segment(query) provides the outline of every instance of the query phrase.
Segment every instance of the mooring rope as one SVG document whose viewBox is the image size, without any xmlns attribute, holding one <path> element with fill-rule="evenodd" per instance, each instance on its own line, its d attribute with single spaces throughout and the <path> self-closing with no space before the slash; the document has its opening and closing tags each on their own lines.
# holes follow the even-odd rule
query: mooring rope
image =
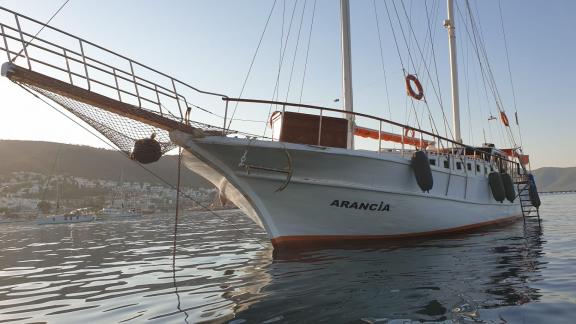
<svg viewBox="0 0 576 324">
<path fill-rule="evenodd" d="M 177 175 L 176 198 L 176 203 L 175 201 L 176 206 L 175 215 L 174 225 L 173 240 L 173 266 L 175 267 L 177 236 L 178 229 L 179 209 L 180 185 L 181 183 L 181 164 L 182 152 L 182 148 L 179 148 L 178 156 Z"/>
<path fill-rule="evenodd" d="M 178 291 L 178 287 L 176 277 L 176 266 L 177 244 L 178 225 L 179 219 L 179 202 L 180 192 L 181 176 L 181 172 L 182 148 L 179 148 L 178 153 L 177 179 L 176 194 L 176 204 L 174 224 L 173 239 L 172 267 L 173 282 L 175 294 L 176 294 L 178 303 L 177 304 L 177 308 L 180 312 L 184 312 L 185 316 L 185 322 L 188 323 L 188 318 L 189 316 L 186 310 L 182 310 L 180 296 Z"/>
</svg>

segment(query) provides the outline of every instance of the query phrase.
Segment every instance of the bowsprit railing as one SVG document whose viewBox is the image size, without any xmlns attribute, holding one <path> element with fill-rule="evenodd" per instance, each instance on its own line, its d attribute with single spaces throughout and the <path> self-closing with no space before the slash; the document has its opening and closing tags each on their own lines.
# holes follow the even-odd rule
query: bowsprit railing
<svg viewBox="0 0 576 324">
<path fill-rule="evenodd" d="M 86 40 L 0 6 L 0 49 L 6 53 L 8 61 L 68 83 L 137 107 L 149 109 L 163 116 L 168 115 L 184 121 L 186 112 L 194 107 L 186 97 L 196 94 L 212 96 L 217 98 L 226 97 L 225 95 L 201 90 L 152 68 Z M 38 38 L 34 33 L 43 28 Z"/>
</svg>

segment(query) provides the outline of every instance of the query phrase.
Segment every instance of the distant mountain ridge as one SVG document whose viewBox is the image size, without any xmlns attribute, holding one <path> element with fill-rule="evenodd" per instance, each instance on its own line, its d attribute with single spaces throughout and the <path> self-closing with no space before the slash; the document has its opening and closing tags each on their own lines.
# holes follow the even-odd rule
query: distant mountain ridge
<svg viewBox="0 0 576 324">
<path fill-rule="evenodd" d="M 536 179 L 536 183 L 539 191 L 547 192 L 552 191 L 571 191 L 576 190 L 576 167 L 558 168 L 560 167 L 543 167 L 533 171 Z"/>
<path fill-rule="evenodd" d="M 58 169 L 55 173 L 65 174 L 92 179 L 98 179 L 118 181 L 122 172 L 126 182 L 147 182 L 153 184 L 162 184 L 162 182 L 120 154 L 116 151 L 85 146 L 36 141 L 0 140 L 0 175 L 21 171 L 35 172 L 49 175 L 52 171 L 59 150 L 60 154 Z M 539 191 L 565 191 L 576 190 L 576 167 L 561 168 L 555 167 L 543 167 L 534 171 Z M 145 166 L 172 184 L 176 184 L 177 168 L 177 158 L 173 156 L 164 156 L 157 162 Z M 182 168 L 182 178 L 184 186 L 201 187 L 214 187 L 209 183 L 186 168 Z"/>
<path fill-rule="evenodd" d="M 121 154 L 116 151 L 85 146 L 36 141 L 0 140 L 0 176 L 19 171 L 34 172 L 48 175 L 53 172 L 57 174 L 63 174 L 90 179 L 97 179 L 119 181 L 122 173 L 125 182 L 144 182 L 165 185 L 162 181 L 152 175 Z M 177 156 L 164 156 L 157 162 L 144 166 L 174 186 L 177 182 Z M 214 186 L 183 166 L 182 171 L 182 185 L 190 187 L 202 187 L 209 188 Z M 58 165 L 55 166 L 56 158 L 59 154 Z"/>
</svg>

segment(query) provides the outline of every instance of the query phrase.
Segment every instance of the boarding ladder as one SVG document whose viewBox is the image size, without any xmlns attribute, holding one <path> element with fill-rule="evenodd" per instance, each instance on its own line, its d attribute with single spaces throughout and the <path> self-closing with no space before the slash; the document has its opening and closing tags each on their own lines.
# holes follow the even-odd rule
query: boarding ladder
<svg viewBox="0 0 576 324">
<path fill-rule="evenodd" d="M 527 220 L 533 219 L 537 219 L 539 225 L 540 227 L 541 221 L 538 207 L 533 206 L 530 196 L 530 189 L 532 184 L 529 179 L 527 174 L 522 174 L 514 177 L 514 182 L 517 188 L 517 197 L 519 198 L 524 222 L 525 224 Z"/>
</svg>

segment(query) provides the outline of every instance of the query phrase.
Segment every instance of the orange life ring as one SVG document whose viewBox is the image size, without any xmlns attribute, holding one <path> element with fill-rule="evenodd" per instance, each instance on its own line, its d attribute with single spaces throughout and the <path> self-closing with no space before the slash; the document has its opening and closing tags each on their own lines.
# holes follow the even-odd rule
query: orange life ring
<svg viewBox="0 0 576 324">
<path fill-rule="evenodd" d="M 421 100 L 422 99 L 424 95 L 422 86 L 420 82 L 415 75 L 409 74 L 408 74 L 405 79 L 407 94 L 417 100 Z M 411 82 L 413 82 L 416 87 L 417 91 L 416 93 L 412 87 Z"/>
</svg>

